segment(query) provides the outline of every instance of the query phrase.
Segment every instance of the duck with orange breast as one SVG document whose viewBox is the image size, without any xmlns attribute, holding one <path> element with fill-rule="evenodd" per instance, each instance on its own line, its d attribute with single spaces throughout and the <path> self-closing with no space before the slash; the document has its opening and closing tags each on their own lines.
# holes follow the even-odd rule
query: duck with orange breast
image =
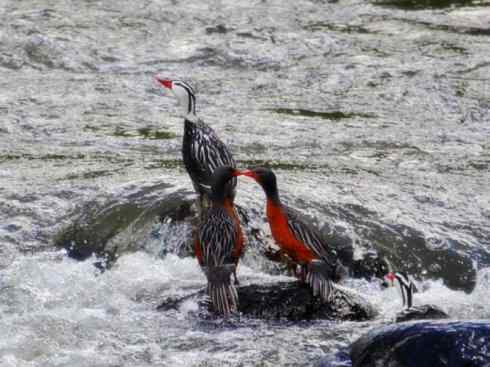
<svg viewBox="0 0 490 367">
<path fill-rule="evenodd" d="M 325 302 L 331 302 L 335 294 L 333 284 L 338 264 L 337 252 L 323 240 L 318 230 L 304 221 L 298 213 L 281 202 L 275 174 L 268 168 L 256 168 L 243 171 L 239 174 L 253 178 L 263 189 L 267 197 L 266 213 L 273 238 L 287 256 L 302 267 L 304 279 L 311 287 L 314 295 L 318 295 Z"/>
<path fill-rule="evenodd" d="M 215 312 L 226 316 L 238 310 L 238 295 L 235 287 L 231 282 L 231 275 L 234 274 L 244 245 L 244 240 L 240 225 L 236 217 L 236 212 L 230 199 L 227 195 L 226 188 L 229 181 L 239 175 L 239 171 L 229 166 L 217 167 L 212 177 L 211 198 L 211 207 L 207 212 L 205 218 L 201 221 L 195 241 L 195 253 L 200 265 L 208 280 L 208 294 Z"/>
</svg>

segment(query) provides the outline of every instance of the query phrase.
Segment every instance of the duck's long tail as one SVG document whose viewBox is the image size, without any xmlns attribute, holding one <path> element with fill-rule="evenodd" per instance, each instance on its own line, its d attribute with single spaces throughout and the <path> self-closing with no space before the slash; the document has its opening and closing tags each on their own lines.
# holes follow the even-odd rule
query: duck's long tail
<svg viewBox="0 0 490 367">
<path fill-rule="evenodd" d="M 208 267 L 205 270 L 208 281 L 208 292 L 214 311 L 227 317 L 229 314 L 238 310 L 238 295 L 235 287 L 231 279 L 231 277 L 236 267 L 233 263 L 228 265 Z"/>
<path fill-rule="evenodd" d="M 331 278 L 331 266 L 325 262 L 320 260 L 313 260 L 308 264 L 307 269 L 306 282 L 309 284 L 313 291 L 314 296 L 319 296 L 323 302 L 328 302 L 332 299 L 333 293 L 333 286 Z"/>
</svg>

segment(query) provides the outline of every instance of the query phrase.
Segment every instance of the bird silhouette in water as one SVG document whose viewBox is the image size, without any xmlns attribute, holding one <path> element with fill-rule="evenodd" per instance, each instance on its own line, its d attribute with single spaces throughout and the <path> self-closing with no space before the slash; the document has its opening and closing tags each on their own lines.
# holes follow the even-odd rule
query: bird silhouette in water
<svg viewBox="0 0 490 367">
<path fill-rule="evenodd" d="M 244 240 L 239 221 L 231 200 L 227 194 L 227 186 L 229 181 L 239 175 L 239 171 L 229 166 L 221 166 L 214 171 L 210 195 L 211 205 L 198 229 L 198 234 L 195 240 L 195 253 L 201 267 L 208 280 L 208 293 L 213 309 L 218 313 L 226 316 L 238 309 L 238 297 L 236 289 L 231 280 L 231 275 L 235 273 L 244 245 Z"/>
<path fill-rule="evenodd" d="M 337 251 L 325 242 L 317 229 L 305 222 L 301 215 L 281 202 L 275 174 L 268 168 L 257 168 L 243 171 L 239 174 L 252 178 L 263 188 L 267 199 L 266 212 L 272 235 L 282 251 L 297 264 L 301 265 L 303 278 L 311 286 L 314 296 L 318 295 L 325 302 L 331 301 L 334 294 L 332 281 L 336 276 L 336 269 L 338 265 Z"/>
</svg>

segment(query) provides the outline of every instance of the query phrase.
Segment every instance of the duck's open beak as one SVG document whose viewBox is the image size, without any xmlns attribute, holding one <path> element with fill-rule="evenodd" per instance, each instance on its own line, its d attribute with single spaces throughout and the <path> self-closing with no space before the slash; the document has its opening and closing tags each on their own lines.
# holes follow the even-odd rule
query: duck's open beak
<svg viewBox="0 0 490 367">
<path fill-rule="evenodd" d="M 172 88 L 172 80 L 160 78 L 161 77 L 155 77 L 156 80 L 164 87 L 171 90 Z"/>
</svg>

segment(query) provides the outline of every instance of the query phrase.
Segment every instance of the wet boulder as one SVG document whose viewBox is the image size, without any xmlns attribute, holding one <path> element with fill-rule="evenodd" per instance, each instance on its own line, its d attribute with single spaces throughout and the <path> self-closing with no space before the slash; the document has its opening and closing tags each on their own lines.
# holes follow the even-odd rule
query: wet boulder
<svg viewBox="0 0 490 367">
<path fill-rule="evenodd" d="M 449 315 L 439 307 L 435 305 L 429 304 L 424 304 L 426 305 L 415 306 L 405 309 L 396 314 L 395 322 L 401 322 L 417 320 L 429 320 L 444 319 L 449 318 Z"/>
<path fill-rule="evenodd" d="M 196 224 L 195 194 L 166 183 L 155 181 L 144 183 L 135 183 L 118 188 L 117 192 L 82 203 L 73 211 L 71 224 L 65 227 L 55 238 L 55 245 L 66 249 L 70 257 L 83 260 L 95 255 L 104 258 L 104 268 L 111 265 L 122 253 L 144 251 L 160 256 L 171 253 L 184 257 L 193 256 L 192 243 L 192 230 Z M 321 217 L 308 219 L 320 228 L 325 241 L 336 249 L 342 264 L 350 277 L 381 278 L 389 271 L 387 259 L 396 268 L 407 272 L 416 277 L 426 277 L 442 279 L 449 288 L 471 291 L 475 285 L 476 274 L 471 257 L 455 244 L 449 248 L 434 248 L 422 233 L 411 227 L 383 222 L 377 214 L 357 205 L 336 205 L 332 204 L 320 209 Z M 270 236 L 262 207 L 238 207 L 243 229 L 248 240 L 246 257 L 264 260 L 273 241 Z M 280 262 L 259 260 L 253 263 L 260 264 L 262 270 L 271 274 L 286 273 L 288 266 Z M 302 207 L 301 203 L 295 203 L 295 207 Z M 354 253 L 363 255 L 354 257 Z M 322 226 L 318 219 L 324 221 Z"/>
<path fill-rule="evenodd" d="M 186 220 L 193 216 L 194 210 L 192 205 L 194 196 L 192 192 L 174 189 L 171 185 L 163 183 L 150 184 L 135 186 L 131 185 L 121 188 L 119 192 L 104 198 L 98 198 L 80 205 L 73 215 L 73 222 L 63 229 L 55 238 L 55 243 L 58 247 L 65 248 L 70 257 L 80 260 L 84 260 L 94 255 L 107 259 L 109 266 L 121 254 L 144 249 L 150 238 L 155 237 L 154 227 L 164 225 L 167 232 L 171 232 L 174 226 L 178 226 L 181 241 L 173 241 L 176 247 L 173 252 L 187 255 L 187 241 L 190 237 L 190 224 Z"/>
<path fill-rule="evenodd" d="M 270 320 L 285 319 L 293 321 L 322 319 L 327 320 L 343 320 L 360 321 L 372 319 L 377 315 L 376 309 L 366 300 L 354 291 L 334 284 L 336 296 L 330 304 L 323 304 L 318 298 L 313 296 L 309 287 L 297 281 L 266 284 L 253 284 L 237 287 L 239 298 L 239 311 L 242 315 L 254 318 Z M 166 299 L 157 308 L 162 311 L 177 309 L 186 301 L 192 299 L 197 301 L 201 310 L 207 310 L 208 304 L 205 291 L 201 291 L 179 299 L 172 298 Z"/>
<path fill-rule="evenodd" d="M 433 238 L 429 238 L 417 228 L 402 224 L 386 221 L 379 213 L 369 210 L 361 205 L 347 204 L 340 205 L 331 204 L 329 205 L 320 205 L 319 210 L 322 214 L 323 225 L 322 230 L 325 237 L 330 243 L 343 248 L 352 248 L 361 249 L 366 254 L 360 259 L 351 259 L 351 275 L 355 277 L 375 277 L 382 278 L 387 269 L 384 260 L 388 260 L 393 268 L 406 272 L 417 278 L 441 279 L 448 288 L 470 292 L 474 289 L 476 282 L 476 272 L 472 256 L 478 256 L 484 267 L 490 260 L 490 256 L 486 253 L 470 254 L 466 245 L 452 238 L 437 241 Z M 330 224 L 339 222 L 345 223 L 342 228 Z"/>
<path fill-rule="evenodd" d="M 350 353 L 353 367 L 371 367 L 380 366 L 403 367 L 436 367 L 457 366 L 486 367 L 490 362 L 490 321 L 422 321 L 401 323 L 383 327 L 372 330 L 353 343 Z"/>
</svg>

